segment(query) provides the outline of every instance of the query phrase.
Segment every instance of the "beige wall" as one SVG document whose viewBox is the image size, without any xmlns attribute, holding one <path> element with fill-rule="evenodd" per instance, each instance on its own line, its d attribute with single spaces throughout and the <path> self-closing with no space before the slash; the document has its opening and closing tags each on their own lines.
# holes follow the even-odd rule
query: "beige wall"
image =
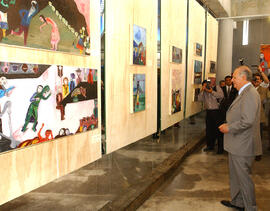
<svg viewBox="0 0 270 211">
<path fill-rule="evenodd" d="M 157 37 L 157 0 L 130 0 L 126 1 L 120 0 L 110 0 L 106 2 L 106 20 L 105 27 L 106 31 L 105 46 L 105 53 L 106 109 L 106 134 L 107 152 L 109 153 L 156 132 L 157 126 Z M 146 103 L 145 110 L 135 113 L 130 113 L 130 93 L 133 85 L 130 82 L 130 78 L 133 73 L 142 74 L 146 74 L 145 84 L 146 88 Z M 132 36 L 133 23 L 146 29 L 146 66 L 131 65 L 132 51 Z"/>
<path fill-rule="evenodd" d="M 186 54 L 186 33 L 187 11 L 187 0 L 180 1 L 170 0 L 161 0 L 161 131 L 169 127 L 183 119 L 185 86 L 185 76 Z M 181 91 L 181 111 L 171 115 L 171 79 L 170 74 L 173 69 L 178 69 L 181 73 L 181 85 L 180 83 Z M 180 64 L 170 62 L 170 53 L 171 45 L 182 49 L 182 63 Z"/>
<path fill-rule="evenodd" d="M 199 5 L 200 4 L 195 1 L 197 0 L 190 0 L 189 3 L 189 32 L 188 47 L 189 45 L 188 54 L 188 68 L 187 87 L 186 110 L 186 117 L 188 117 L 201 111 L 202 109 L 202 104 L 199 102 L 193 102 L 194 96 L 194 89 L 197 88 L 201 87 L 201 85 L 193 84 L 194 78 L 194 60 L 198 60 L 202 62 L 202 67 L 203 67 L 204 67 L 205 35 L 205 12 L 204 8 Z M 196 56 L 195 53 L 195 43 L 200 43 L 203 47 L 203 49 L 202 56 Z M 203 68 L 202 69 L 202 72 L 204 72 Z"/>
<path fill-rule="evenodd" d="M 217 53 L 218 35 L 218 21 L 212 16 L 208 13 L 207 14 L 207 41 L 206 46 L 206 66 L 205 64 L 206 69 L 205 73 L 206 77 L 204 78 L 212 77 L 216 77 L 216 73 L 210 73 L 210 61 L 218 62 L 217 61 Z M 217 67 L 217 62 L 216 64 L 216 69 Z M 218 85 L 218 80 L 216 82 Z"/>
<path fill-rule="evenodd" d="M 1 183 L 0 188 L 0 205 L 10 200 L 39 187 L 61 176 L 77 169 L 101 157 L 101 145 L 100 141 L 101 133 L 101 122 L 99 121 L 98 129 L 76 135 L 61 138 L 48 142 L 31 146 L 27 148 L 10 151 L 0 154 L 0 179 Z M 80 67 L 86 67 L 98 69 L 98 97 L 100 93 L 100 13 L 99 0 L 90 0 L 91 46 L 91 56 L 78 56 L 65 53 L 56 52 L 33 49 L 26 49 L 22 47 L 15 47 L 1 46 L 0 49 L 1 54 L 0 61 L 6 61 L 22 63 L 47 64 L 53 64 Z M 101 103 L 99 97 L 98 118 L 101 119 Z"/>
</svg>

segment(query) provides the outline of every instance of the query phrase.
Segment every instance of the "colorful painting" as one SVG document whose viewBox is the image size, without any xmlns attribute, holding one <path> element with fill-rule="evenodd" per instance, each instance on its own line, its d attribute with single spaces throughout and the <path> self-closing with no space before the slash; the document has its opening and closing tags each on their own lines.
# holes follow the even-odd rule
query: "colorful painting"
<svg viewBox="0 0 270 211">
<path fill-rule="evenodd" d="M 0 152 L 6 151 L 16 148 L 22 148 L 34 144 L 52 140 L 53 139 L 94 129 L 98 127 L 98 112 L 97 89 L 97 69 L 81 68 L 57 65 L 47 65 L 19 63 L 5 62 L 0 62 L 0 123 Z"/>
<path fill-rule="evenodd" d="M 56 0 L 52 1 L 44 0 L 2 0 L 0 4 L 0 17 L 1 21 L 0 28 L 0 43 L 4 44 L 20 46 L 66 52 L 83 55 L 90 55 L 90 1 L 78 0 Z"/>
<path fill-rule="evenodd" d="M 194 84 L 201 84 L 202 82 L 202 62 L 197 60 L 194 60 Z"/>
<path fill-rule="evenodd" d="M 136 25 L 133 25 L 133 64 L 142 65 L 146 65 L 146 29 Z"/>
<path fill-rule="evenodd" d="M 212 61 L 210 61 L 210 73 L 216 73 L 216 62 Z"/>
<path fill-rule="evenodd" d="M 134 113 L 145 110 L 145 74 L 133 74 L 133 97 L 132 95 L 133 101 L 133 111 Z"/>
<path fill-rule="evenodd" d="M 171 51 L 171 62 L 178 63 L 182 63 L 182 49 L 178 48 L 174 46 L 172 46 Z"/>
<path fill-rule="evenodd" d="M 198 100 L 198 96 L 200 92 L 200 88 L 195 88 L 194 91 L 194 102 L 197 102 Z"/>
<path fill-rule="evenodd" d="M 170 114 L 173 114 L 178 112 L 181 111 L 181 71 L 178 69 L 172 69 L 171 72 L 171 104 Z"/>
<path fill-rule="evenodd" d="M 200 56 L 202 56 L 202 45 L 198 43 L 195 43 L 195 55 Z"/>
<path fill-rule="evenodd" d="M 260 66 L 262 67 L 262 71 L 266 74 L 269 75 L 270 73 L 270 45 L 268 45 L 264 44 L 266 45 L 261 45 L 260 48 Z"/>
</svg>

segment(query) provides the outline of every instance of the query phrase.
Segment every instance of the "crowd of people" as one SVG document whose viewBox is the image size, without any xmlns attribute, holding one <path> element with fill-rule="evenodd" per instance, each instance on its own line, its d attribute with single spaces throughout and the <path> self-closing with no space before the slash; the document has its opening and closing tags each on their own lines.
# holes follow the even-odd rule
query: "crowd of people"
<svg viewBox="0 0 270 211">
<path fill-rule="evenodd" d="M 203 102 L 206 110 L 206 135 L 207 145 L 204 151 L 214 151 L 216 139 L 218 141 L 217 154 L 222 154 L 225 149 L 228 153 L 231 200 L 222 200 L 221 204 L 227 207 L 234 208 L 238 210 L 254 211 L 258 210 L 256 203 L 255 192 L 255 187 L 251 175 L 251 167 L 254 160 L 260 161 L 262 156 L 262 145 L 261 138 L 263 135 L 263 129 L 267 121 L 266 115 L 265 104 L 269 96 L 270 91 L 269 86 L 269 80 L 260 65 L 256 73 L 252 73 L 249 67 L 243 65 L 235 69 L 233 76 L 226 76 L 224 80 L 221 80 L 218 86 L 212 87 L 210 81 L 207 80 L 203 81 L 201 91 L 198 97 L 199 101 Z M 268 110 L 268 130 L 270 134 L 270 113 Z M 268 150 L 270 150 L 270 139 L 269 144 Z"/>
</svg>

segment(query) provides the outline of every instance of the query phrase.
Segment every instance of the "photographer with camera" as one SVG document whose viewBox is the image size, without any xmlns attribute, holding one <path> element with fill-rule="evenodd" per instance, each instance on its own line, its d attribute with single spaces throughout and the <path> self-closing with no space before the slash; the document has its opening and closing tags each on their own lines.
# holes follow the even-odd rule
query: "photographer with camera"
<svg viewBox="0 0 270 211">
<path fill-rule="evenodd" d="M 204 150 L 205 152 L 214 150 L 215 142 L 216 138 L 220 144 L 221 140 L 222 142 L 221 135 L 219 132 L 218 127 L 221 123 L 220 113 L 219 108 L 219 104 L 220 100 L 224 97 L 223 92 L 219 86 L 212 88 L 210 80 L 204 80 L 202 83 L 202 88 L 200 93 L 198 96 L 198 101 L 203 102 L 206 110 L 206 132 L 207 146 Z M 220 154 L 220 149 L 218 149 L 218 154 Z M 221 144 L 217 145 L 220 146 Z M 223 150 L 223 145 L 222 148 Z"/>
</svg>

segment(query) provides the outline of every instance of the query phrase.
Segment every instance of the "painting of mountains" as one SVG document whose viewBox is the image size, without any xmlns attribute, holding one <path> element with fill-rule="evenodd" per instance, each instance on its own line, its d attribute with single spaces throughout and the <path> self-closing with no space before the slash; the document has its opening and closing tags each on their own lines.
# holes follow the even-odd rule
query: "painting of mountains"
<svg viewBox="0 0 270 211">
<path fill-rule="evenodd" d="M 133 64 L 140 65 L 146 65 L 146 29 L 136 25 L 133 25 Z"/>
</svg>

